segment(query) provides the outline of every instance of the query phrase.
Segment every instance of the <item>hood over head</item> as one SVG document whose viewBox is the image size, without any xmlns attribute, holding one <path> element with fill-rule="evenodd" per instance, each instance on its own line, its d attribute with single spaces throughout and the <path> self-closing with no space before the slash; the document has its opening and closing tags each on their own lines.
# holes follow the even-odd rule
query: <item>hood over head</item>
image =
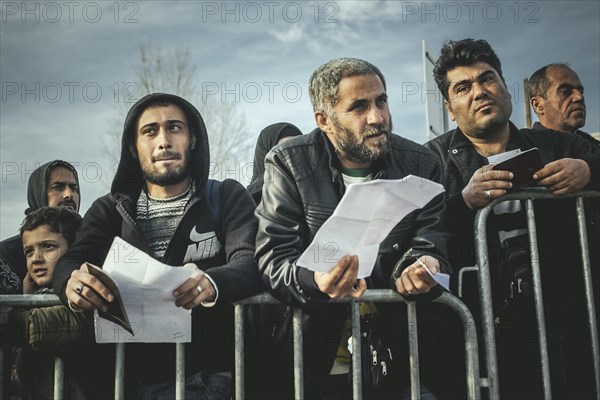
<svg viewBox="0 0 600 400">
<path fill-rule="evenodd" d="M 139 117 L 149 106 L 158 103 L 164 103 L 173 104 L 181 108 L 185 114 L 188 121 L 190 133 L 196 137 L 196 146 L 191 151 L 190 165 L 192 178 L 195 183 L 197 196 L 202 193 L 208 179 L 210 164 L 210 157 L 208 137 L 205 125 L 199 111 L 188 101 L 176 95 L 161 93 L 153 93 L 143 97 L 134 104 L 129 111 L 125 120 L 122 138 L 121 156 L 117 170 L 111 186 L 111 193 L 123 195 L 137 199 L 143 185 L 143 176 L 139 160 L 132 155 L 131 146 L 135 147 L 136 130 Z"/>
<path fill-rule="evenodd" d="M 47 190 L 48 177 L 52 168 L 59 166 L 67 168 L 73 172 L 78 185 L 79 185 L 79 181 L 77 172 L 73 165 L 63 160 L 55 160 L 42 165 L 35 170 L 34 170 L 29 179 L 28 184 L 28 191 L 27 195 L 29 207 L 25 210 L 25 214 L 27 215 L 32 212 L 48 205 Z M 79 190 L 79 204 L 81 204 L 81 193 Z"/>
<path fill-rule="evenodd" d="M 265 157 L 270 150 L 275 146 L 280 139 L 287 137 L 299 136 L 303 134 L 296 126 L 290 123 L 281 122 L 270 125 L 262 130 L 257 140 L 255 151 L 253 169 L 253 175 L 250 183 L 247 188 L 254 198 L 260 198 L 264 182 L 265 164 Z"/>
</svg>

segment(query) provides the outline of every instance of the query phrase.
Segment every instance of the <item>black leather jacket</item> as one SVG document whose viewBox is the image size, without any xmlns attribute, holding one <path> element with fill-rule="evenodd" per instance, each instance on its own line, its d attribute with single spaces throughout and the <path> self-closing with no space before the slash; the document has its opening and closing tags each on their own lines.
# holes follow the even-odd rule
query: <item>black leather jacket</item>
<svg viewBox="0 0 600 400">
<path fill-rule="evenodd" d="M 596 146 L 600 146 L 600 141 L 591 136 L 590 134 L 581 130 L 576 130 L 573 134 L 582 138 L 586 140 L 592 144 Z M 539 122 L 535 122 L 532 127 L 533 129 L 544 130 L 549 129 L 545 127 Z"/>
<path fill-rule="evenodd" d="M 256 254 L 264 282 L 273 294 L 286 304 L 303 307 L 307 313 L 303 326 L 307 330 L 309 326 L 319 329 L 314 336 L 305 336 L 305 370 L 323 377 L 329 373 L 341 335 L 343 323 L 347 316 L 347 306 L 338 304 L 322 307 L 328 296 L 320 292 L 314 280 L 313 272 L 296 265 L 297 259 L 309 245 L 320 227 L 330 216 L 344 194 L 345 189 L 337 157 L 331 144 L 322 131 L 316 129 L 310 134 L 287 141 L 273 149 L 266 157 L 266 171 L 262 202 L 258 207 L 256 213 L 259 219 Z M 422 255 L 432 255 L 440 261 L 442 272 L 450 273 L 450 267 L 446 259 L 446 246 L 449 236 L 442 228 L 442 217 L 444 209 L 444 195 L 439 195 L 422 209 L 412 212 L 397 225 L 380 245 L 378 259 L 367 285 L 372 288 L 393 288 L 395 279 L 409 265 Z M 393 134 L 391 140 L 392 151 L 375 165 L 374 175 L 376 179 L 399 179 L 411 174 L 439 182 L 441 178 L 441 167 L 435 156 L 423 147 Z M 442 293 L 438 285 L 431 295 Z M 384 307 L 377 306 L 382 315 Z M 397 319 L 397 313 L 390 320 Z M 341 258 L 342 254 L 334 256 Z"/>
<path fill-rule="evenodd" d="M 424 145 L 435 152 L 441 160 L 443 167 L 443 184 L 446 190 L 447 198 L 446 225 L 452 236 L 452 241 L 450 247 L 452 265 L 456 268 L 475 264 L 473 226 L 476 210 L 469 209 L 462 196 L 462 191 L 466 186 L 474 172 L 485 164 L 483 159 L 477 154 L 468 138 L 458 128 L 442 135 L 428 142 Z M 600 168 L 598 147 L 577 136 L 544 129 L 517 129 L 510 121 L 510 138 L 505 151 L 516 149 L 526 150 L 537 146 L 544 164 L 563 158 L 573 158 L 586 160 L 591 169 L 591 180 L 584 190 L 598 190 L 600 186 Z"/>
<path fill-rule="evenodd" d="M 457 128 L 424 144 L 439 156 L 444 168 L 444 185 L 447 194 L 446 225 L 452 236 L 449 247 L 450 261 L 456 271 L 465 266 L 475 265 L 475 250 L 474 223 L 477 210 L 468 209 L 462 196 L 462 191 L 476 170 L 487 164 L 487 160 L 477 154 L 468 138 Z M 578 249 L 578 242 L 575 223 L 576 219 L 573 199 L 558 199 L 547 202 L 535 203 L 535 213 L 541 262 L 548 286 L 565 279 L 560 275 L 566 265 L 574 267 L 573 262 L 581 259 Z M 526 228 L 524 206 L 519 213 L 497 214 L 491 213 L 487 224 L 488 249 L 493 297 L 496 308 L 502 305 L 511 291 L 507 286 L 507 280 L 529 264 L 529 242 L 525 234 L 501 241 L 497 232 Z M 590 165 L 591 179 L 585 190 L 598 190 L 600 180 L 599 155 L 598 146 L 578 136 L 544 129 L 518 129 L 510 122 L 510 138 L 505 150 L 538 148 L 544 164 L 563 158 L 584 159 Z M 472 275 L 465 275 L 463 299 L 467 304 L 478 304 L 476 289 L 478 284 Z M 458 273 L 451 277 L 451 285 L 454 291 L 457 285 Z"/>
</svg>

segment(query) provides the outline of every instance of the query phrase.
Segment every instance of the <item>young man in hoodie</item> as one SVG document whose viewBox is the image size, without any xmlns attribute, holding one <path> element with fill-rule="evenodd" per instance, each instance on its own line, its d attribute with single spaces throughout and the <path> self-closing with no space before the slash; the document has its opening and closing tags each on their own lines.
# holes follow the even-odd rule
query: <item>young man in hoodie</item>
<svg viewBox="0 0 600 400">
<path fill-rule="evenodd" d="M 60 260 L 54 275 L 54 288 L 63 301 L 75 310 L 105 309 L 113 297 L 109 290 L 87 272 L 85 261 L 101 266 L 116 235 L 160 261 L 172 266 L 194 263 L 198 269 L 188 280 L 173 292 L 173 302 L 178 306 L 192 310 L 192 343 L 186 345 L 186 396 L 197 398 L 229 398 L 233 355 L 233 311 L 231 302 L 251 295 L 262 289 L 253 255 L 257 223 L 254 217 L 254 203 L 249 193 L 236 181 L 226 180 L 221 183 L 207 179 L 210 162 L 207 131 L 201 115 L 193 105 L 178 96 L 157 93 L 145 96 L 132 107 L 125 121 L 120 162 L 109 194 L 97 199 L 87 213 L 77 239 L 65 257 Z M 137 397 L 170 398 L 174 396 L 175 358 L 173 345 L 132 344 L 127 347 L 126 393 Z"/>
<path fill-rule="evenodd" d="M 78 212 L 80 204 L 80 191 L 77 171 L 70 163 L 60 160 L 55 160 L 45 164 L 34 170 L 28 182 L 28 207 L 25 211 L 26 215 L 45 206 L 56 207 L 67 207 Z M 3 279 L 0 288 L 0 294 L 11 294 L 21 293 L 21 284 L 27 272 L 26 261 L 23 251 L 23 244 L 20 234 L 0 242 L 0 258 L 3 262 L 6 275 L 11 270 L 19 278 L 16 284 L 12 279 Z"/>
</svg>

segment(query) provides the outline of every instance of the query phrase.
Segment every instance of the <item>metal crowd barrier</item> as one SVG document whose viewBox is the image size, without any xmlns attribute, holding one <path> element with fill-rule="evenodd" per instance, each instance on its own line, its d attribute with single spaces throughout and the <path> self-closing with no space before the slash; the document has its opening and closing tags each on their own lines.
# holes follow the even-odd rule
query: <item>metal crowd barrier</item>
<svg viewBox="0 0 600 400">
<path fill-rule="evenodd" d="M 367 290 L 361 299 L 347 299 L 331 301 L 336 302 L 351 303 L 352 333 L 353 346 L 356 350 L 352 359 L 353 376 L 361 376 L 361 354 L 359 302 L 363 301 L 372 302 L 407 302 L 407 316 L 409 327 L 409 352 L 411 371 L 411 399 L 420 398 L 420 383 L 417 328 L 417 303 L 408 301 L 392 290 Z M 480 399 L 482 381 L 479 376 L 479 366 L 477 332 L 472 314 L 462 302 L 451 294 L 446 292 L 431 302 L 442 304 L 454 310 L 460 318 L 464 330 L 467 383 L 467 394 L 469 399 Z M 280 303 L 268 293 L 263 293 L 235 303 L 234 307 L 235 321 L 235 387 L 236 399 L 245 399 L 244 383 L 244 306 L 251 304 L 276 304 Z M 301 309 L 294 309 L 293 318 L 295 399 L 304 399 L 303 389 L 302 314 Z M 1 295 L 0 300 L 0 309 L 4 306 L 22 307 L 24 308 L 52 306 L 62 304 L 56 295 Z M 114 398 L 119 400 L 124 398 L 125 344 L 120 343 L 116 345 L 115 382 Z M 184 353 L 185 343 L 176 344 L 176 399 L 185 399 L 185 357 Z M 57 357 L 55 363 L 54 399 L 63 399 L 64 379 L 64 367 L 61 359 Z M 356 378 L 353 382 L 353 399 L 362 399 L 362 381 Z M 3 374 L 0 378 L 0 394 L 4 394 L 8 383 L 5 381 L 7 374 Z M 0 351 L 0 364 L 3 364 L 4 353 Z"/>
<path fill-rule="evenodd" d="M 359 302 L 403 302 L 407 304 L 407 323 L 408 321 L 411 399 L 415 400 L 420 398 L 420 382 L 417 327 L 417 303 L 408 301 L 391 289 L 372 289 L 366 291 L 364 295 L 359 299 L 350 298 L 330 301 L 337 303 L 351 303 L 352 333 L 352 344 L 354 351 L 352 357 L 352 370 L 353 376 L 361 376 L 361 352 Z M 465 358 L 467 381 L 467 393 L 468 399 L 480 399 L 481 383 L 479 371 L 478 346 L 476 328 L 473 317 L 468 309 L 459 299 L 447 292 L 430 302 L 442 304 L 449 307 L 455 311 L 460 319 L 463 327 L 465 339 Z M 236 399 L 241 400 L 245 399 L 244 386 L 244 318 L 243 306 L 249 304 L 280 304 L 277 300 L 267 293 L 263 293 L 235 303 L 235 387 Z M 293 320 L 294 362 L 294 379 L 295 399 L 304 399 L 303 387 L 302 328 L 302 309 L 294 309 Z M 353 396 L 355 400 L 362 399 L 362 381 L 358 379 L 353 379 Z"/>
<path fill-rule="evenodd" d="M 576 198 L 576 207 L 578 231 L 582 254 L 586 301 L 589 323 L 594 370 L 596 395 L 600 399 L 600 363 L 597 325 L 587 235 L 585 212 L 583 198 L 595 198 L 600 197 L 600 193 L 595 191 L 586 191 L 564 196 L 555 196 L 548 192 L 543 192 L 535 190 L 526 190 L 521 192 L 510 194 L 494 200 L 484 208 L 478 210 L 475 220 L 475 231 L 477 266 L 468 268 L 478 272 L 479 284 L 479 294 L 481 306 L 483 349 L 483 371 L 489 382 L 490 397 L 498 400 L 500 383 L 498 372 L 494 323 L 494 316 L 492 306 L 492 290 L 491 286 L 486 227 L 488 217 L 496 205 L 502 202 L 510 200 L 526 200 L 527 225 L 530 242 L 530 250 L 535 310 L 540 349 L 540 357 L 542 368 L 542 380 L 544 396 L 547 400 L 551 398 L 551 392 L 549 362 L 547 348 L 546 331 L 537 240 L 533 200 L 553 200 L 569 198 Z"/>
<path fill-rule="evenodd" d="M 62 303 L 56 295 L 47 294 L 45 295 L 0 295 L 0 318 L 3 313 L 3 307 L 21 307 L 25 308 L 46 307 L 61 305 Z M 61 357 L 55 357 L 54 391 L 53 396 L 56 399 L 62 399 L 64 386 L 64 366 Z M 2 365 L 2 372 L 0 376 L 0 397 L 5 398 L 7 389 L 10 384 L 8 371 L 4 371 L 6 352 L 10 358 L 10 349 L 5 348 L 4 343 L 0 347 L 0 365 Z"/>
</svg>

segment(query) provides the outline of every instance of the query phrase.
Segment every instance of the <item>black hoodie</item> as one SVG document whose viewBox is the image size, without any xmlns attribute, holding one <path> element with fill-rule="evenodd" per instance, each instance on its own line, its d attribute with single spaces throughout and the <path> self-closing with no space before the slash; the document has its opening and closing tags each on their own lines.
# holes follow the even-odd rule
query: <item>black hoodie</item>
<svg viewBox="0 0 600 400">
<path fill-rule="evenodd" d="M 25 216 L 40 208 L 48 206 L 47 191 L 48 176 L 52 168 L 59 166 L 65 167 L 72 171 L 78 183 L 79 183 L 77 171 L 70 163 L 60 160 L 54 160 L 43 165 L 34 170 L 28 181 L 28 207 L 25 211 Z M 1 242 L 0 243 L 0 257 L 17 275 L 20 279 L 21 284 L 27 272 L 26 261 L 23 250 L 23 243 L 20 235 L 16 235 Z M 0 285 L 0 294 L 9 294 L 4 292 L 4 288 Z"/>
<path fill-rule="evenodd" d="M 195 183 L 196 189 L 161 261 L 172 266 L 180 266 L 190 261 L 194 262 L 212 278 L 219 291 L 217 306 L 210 308 L 198 307 L 193 310 L 193 342 L 186 346 L 186 376 L 198 371 L 230 371 L 232 366 L 233 344 L 232 301 L 251 296 L 262 289 L 254 256 L 254 243 L 258 224 L 253 216 L 254 203 L 249 193 L 235 180 L 226 180 L 217 185 L 220 197 L 218 212 L 211 211 L 212 206 L 207 188 L 209 165 L 208 137 L 202 117 L 196 108 L 185 100 L 173 95 L 157 93 L 144 96 L 129 111 L 124 126 L 121 157 L 110 193 L 96 200 L 86 214 L 75 242 L 56 267 L 53 284 L 56 292 L 66 304 L 65 287 L 72 271 L 79 268 L 84 261 L 101 266 L 115 236 L 119 236 L 148 254 L 156 258 L 143 235 L 136 226 L 136 203 L 144 183 L 139 162 L 130 152 L 139 116 L 150 104 L 161 103 L 176 104 L 186 115 L 191 133 L 196 136 L 196 144 L 190 159 L 191 176 Z M 174 345 L 127 345 L 128 376 L 135 385 L 139 382 L 152 383 L 174 379 Z M 203 243 L 194 241 L 198 234 L 207 234 L 215 231 L 220 247 L 218 253 L 199 251 Z M 217 214 L 220 220 L 213 221 Z"/>
</svg>

